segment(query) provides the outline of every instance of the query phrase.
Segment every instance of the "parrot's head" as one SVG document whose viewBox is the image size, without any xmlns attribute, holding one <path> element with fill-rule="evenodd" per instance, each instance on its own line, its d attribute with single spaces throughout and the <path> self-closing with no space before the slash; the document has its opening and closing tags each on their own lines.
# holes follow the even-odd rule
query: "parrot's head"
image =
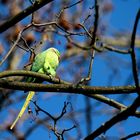
<svg viewBox="0 0 140 140">
<path fill-rule="evenodd" d="M 60 59 L 60 52 L 55 48 L 50 48 L 49 50 L 53 52 L 55 52 L 55 53 L 58 57 L 59 61 Z"/>
</svg>

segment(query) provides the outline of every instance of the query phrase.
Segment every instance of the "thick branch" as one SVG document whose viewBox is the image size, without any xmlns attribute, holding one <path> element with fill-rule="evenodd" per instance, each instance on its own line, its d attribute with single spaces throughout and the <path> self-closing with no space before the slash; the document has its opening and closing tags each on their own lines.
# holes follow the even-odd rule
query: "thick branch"
<svg viewBox="0 0 140 140">
<path fill-rule="evenodd" d="M 39 78 L 45 81 L 52 83 L 56 83 L 67 84 L 71 84 L 67 82 L 54 77 L 51 77 L 47 75 L 38 73 L 37 72 L 22 70 L 11 70 L 9 71 L 5 71 L 0 73 L 0 78 L 3 78 L 13 76 L 26 76 L 27 77 L 28 76 L 36 78 Z"/>
<path fill-rule="evenodd" d="M 62 92 L 67 93 L 82 94 L 85 96 L 87 96 L 109 105 L 117 109 L 121 110 L 126 108 L 128 107 L 116 101 L 106 97 L 100 94 L 122 94 L 135 93 L 136 91 L 136 87 L 134 86 L 129 86 L 103 87 L 86 86 L 82 85 L 78 86 L 68 82 L 55 78 L 48 76 L 44 74 L 41 74 L 34 72 L 22 70 L 17 70 L 15 71 L 5 71 L 0 73 L 0 86 L 1 88 L 19 90 L 31 90 L 35 91 L 54 92 Z M 29 76 L 37 78 L 40 78 L 48 82 L 53 83 L 58 83 L 56 84 L 47 84 L 29 83 L 22 82 L 12 81 L 7 80 L 6 77 L 10 77 L 11 76 Z M 139 113 L 137 111 L 136 115 L 139 117 Z M 1 79 L 4 78 L 6 79 Z"/>
<path fill-rule="evenodd" d="M 37 78 L 41 78 L 49 82 L 54 83 L 60 83 L 58 84 L 47 84 L 29 83 L 21 82 L 6 80 L 6 78 L 4 79 L 0 79 L 0 88 L 10 89 L 27 91 L 28 90 L 38 91 L 51 92 L 71 93 L 78 94 L 82 94 L 89 97 L 97 100 L 98 101 L 102 102 L 111 106 L 117 109 L 122 110 L 128 107 L 116 101 L 99 94 L 114 94 L 135 93 L 136 91 L 136 87 L 134 86 L 115 87 L 100 87 L 82 86 L 78 86 L 64 81 L 59 79 L 53 78 L 50 77 L 46 75 L 33 72 L 29 71 L 19 70 L 16 71 L 7 71 L 0 73 L 0 78 L 4 77 L 13 76 L 32 76 Z M 136 111 L 135 116 L 139 117 L 140 115 L 140 113 Z"/>
<path fill-rule="evenodd" d="M 0 33 L 4 32 L 5 31 L 9 28 L 11 27 L 26 17 L 42 7 L 47 4 L 53 1 L 54 0 L 36 0 L 34 4 L 30 6 L 15 16 L 11 18 L 5 22 L 0 26 Z"/>
<path fill-rule="evenodd" d="M 30 83 L 14 81 L 10 81 L 6 79 L 0 79 L 0 87 L 3 88 L 19 90 L 25 90 L 42 91 L 48 91 L 53 92 L 57 91 L 73 93 L 77 93 L 94 94 L 122 94 L 135 93 L 136 91 L 136 87 L 134 86 L 121 86 L 107 87 L 103 87 L 79 85 L 79 86 L 53 77 L 47 76 L 47 75 L 34 72 L 30 71 L 22 70 L 15 70 L 11 71 L 5 71 L 0 73 L 0 78 L 4 78 L 12 76 L 27 76 L 31 77 L 40 78 L 45 81 L 52 83 L 56 83 L 52 85 L 47 85 L 35 83 Z"/>
<path fill-rule="evenodd" d="M 135 93 L 136 91 L 136 87 L 134 86 L 128 86 L 104 87 L 86 86 L 82 85 L 78 86 L 73 84 L 46 84 L 32 83 L 22 82 L 12 81 L 4 79 L 0 79 L 0 87 L 3 88 L 7 89 L 22 90 L 34 91 L 55 92 L 62 92 L 75 93 L 88 95 L 99 94 L 124 94 Z"/>
</svg>

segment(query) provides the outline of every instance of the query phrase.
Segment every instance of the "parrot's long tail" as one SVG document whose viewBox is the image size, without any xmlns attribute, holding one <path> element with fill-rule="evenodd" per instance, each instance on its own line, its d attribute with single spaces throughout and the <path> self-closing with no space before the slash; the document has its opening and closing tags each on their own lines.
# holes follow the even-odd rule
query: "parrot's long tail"
<svg viewBox="0 0 140 140">
<path fill-rule="evenodd" d="M 29 104 L 35 93 L 34 91 L 29 91 L 28 95 L 25 101 L 23 106 L 18 115 L 14 122 L 12 124 L 10 128 L 10 129 L 14 129 L 13 128 L 19 119 L 21 118 Z"/>
</svg>

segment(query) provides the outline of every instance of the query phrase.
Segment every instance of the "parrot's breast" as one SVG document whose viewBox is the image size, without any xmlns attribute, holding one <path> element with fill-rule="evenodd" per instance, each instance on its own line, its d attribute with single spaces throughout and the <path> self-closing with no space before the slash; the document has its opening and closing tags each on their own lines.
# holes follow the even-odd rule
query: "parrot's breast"
<svg viewBox="0 0 140 140">
<path fill-rule="evenodd" d="M 47 55 L 46 56 L 45 61 L 47 61 L 50 65 L 52 69 L 56 70 L 57 66 L 58 68 L 59 63 L 59 59 L 57 55 L 55 54 L 57 53 L 52 52 L 51 54 Z"/>
</svg>

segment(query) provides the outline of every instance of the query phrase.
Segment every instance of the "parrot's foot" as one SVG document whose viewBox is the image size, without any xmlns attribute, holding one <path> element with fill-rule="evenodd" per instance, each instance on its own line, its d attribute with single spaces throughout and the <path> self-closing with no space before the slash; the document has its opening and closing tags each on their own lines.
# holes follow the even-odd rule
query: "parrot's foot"
<svg viewBox="0 0 140 140">
<path fill-rule="evenodd" d="M 51 74 L 47 75 L 49 76 L 51 82 L 53 80 L 53 76 Z"/>
</svg>

